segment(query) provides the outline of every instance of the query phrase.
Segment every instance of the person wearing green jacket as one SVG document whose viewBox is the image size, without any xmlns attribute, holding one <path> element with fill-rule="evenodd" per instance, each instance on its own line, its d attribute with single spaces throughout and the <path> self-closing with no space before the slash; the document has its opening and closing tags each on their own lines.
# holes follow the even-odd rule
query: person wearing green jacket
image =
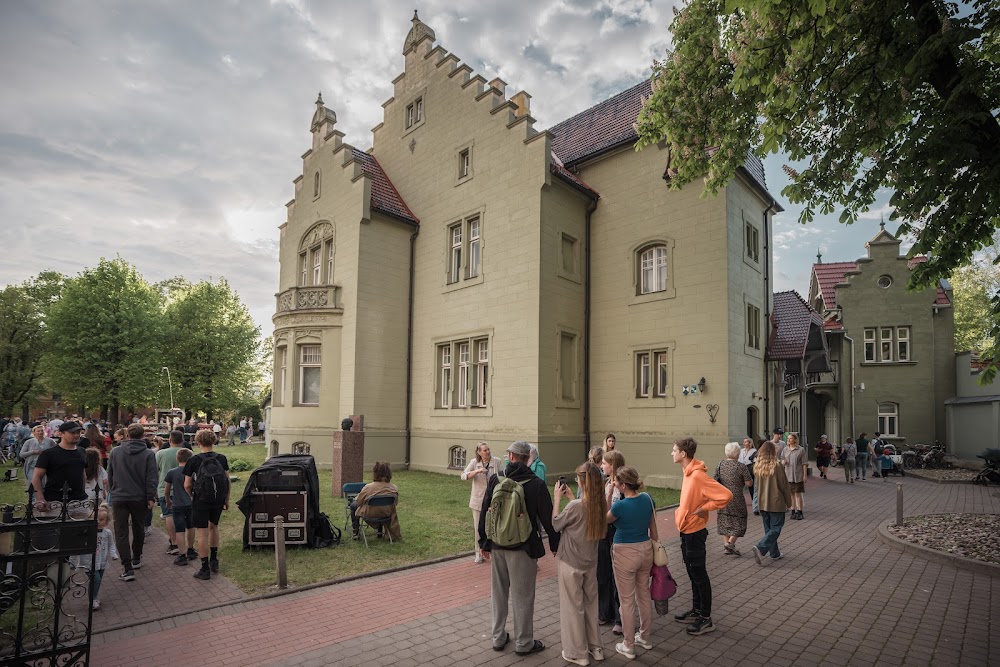
<svg viewBox="0 0 1000 667">
<path fill-rule="evenodd" d="M 528 466 L 538 477 L 544 481 L 546 480 L 547 467 L 541 459 L 537 446 L 529 443 L 530 453 Z"/>
</svg>

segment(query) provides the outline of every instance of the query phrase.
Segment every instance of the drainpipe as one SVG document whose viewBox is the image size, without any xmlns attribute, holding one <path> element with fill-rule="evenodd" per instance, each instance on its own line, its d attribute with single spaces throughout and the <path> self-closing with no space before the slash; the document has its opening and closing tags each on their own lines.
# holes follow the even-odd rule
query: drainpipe
<svg viewBox="0 0 1000 667">
<path fill-rule="evenodd" d="M 770 263 L 769 222 L 768 215 L 778 203 L 773 199 L 764 212 L 762 221 L 764 245 L 763 253 L 764 257 L 764 293 L 765 319 L 769 341 L 771 324 L 770 319 L 771 290 L 770 283 Z M 767 361 L 763 364 L 764 388 L 764 397 L 763 401 L 764 423 L 763 436 L 766 438 L 770 431 L 770 376 Z M 765 354 L 767 345 L 765 343 Z"/>
<path fill-rule="evenodd" d="M 845 334 L 844 339 L 850 342 L 851 358 L 851 379 L 850 402 L 850 432 L 849 437 L 853 438 L 856 432 L 855 427 L 855 369 L 856 365 L 855 350 L 855 345 L 854 340 Z M 840 439 L 844 440 L 843 435 Z"/>
<path fill-rule="evenodd" d="M 413 350 L 414 287 L 415 269 L 415 243 L 419 230 L 417 226 L 410 238 L 409 261 L 409 279 L 407 325 L 407 353 L 405 390 L 406 394 L 405 417 L 405 457 L 404 461 L 405 469 L 410 469 L 411 449 L 412 368 Z"/>
<path fill-rule="evenodd" d="M 591 302 L 591 225 L 592 213 L 595 211 L 598 201 L 595 197 L 587 207 L 585 219 L 584 262 L 584 308 L 585 312 L 584 333 L 583 388 L 583 425 L 585 440 L 584 460 L 588 456 L 591 446 L 590 423 L 590 356 Z"/>
</svg>

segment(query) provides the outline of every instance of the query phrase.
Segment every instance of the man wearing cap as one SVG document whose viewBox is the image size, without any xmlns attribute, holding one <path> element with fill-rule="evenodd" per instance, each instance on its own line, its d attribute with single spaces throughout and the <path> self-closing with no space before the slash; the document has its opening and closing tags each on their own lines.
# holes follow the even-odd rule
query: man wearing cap
<svg viewBox="0 0 1000 667">
<path fill-rule="evenodd" d="M 35 507 L 43 513 L 54 512 L 59 510 L 50 503 L 63 501 L 63 485 L 68 487 L 67 501 L 78 501 L 86 499 L 85 482 L 86 459 L 83 450 L 77 447 L 83 427 L 78 423 L 73 421 L 66 421 L 61 424 L 56 434 L 59 439 L 58 446 L 45 449 L 38 456 L 33 475 L 32 484 L 35 494 Z"/>
<path fill-rule="evenodd" d="M 495 474 L 490 477 L 485 494 L 478 524 L 479 542 L 484 558 L 491 563 L 492 645 L 495 651 L 503 651 L 510 639 L 510 634 L 505 630 L 509 597 L 513 610 L 513 631 L 515 642 L 515 652 L 519 655 L 526 655 L 544 650 L 544 643 L 533 638 L 533 619 L 537 565 L 537 559 L 544 556 L 545 550 L 539 531 L 539 521 L 548 536 L 551 553 L 556 554 L 559 544 L 559 534 L 551 524 L 552 502 L 545 484 L 528 466 L 531 450 L 528 442 L 518 441 L 508 446 L 508 464 L 503 475 L 523 485 L 526 511 L 532 526 L 531 536 L 524 544 L 510 547 L 500 547 L 487 538 L 486 519 L 499 477 Z"/>
</svg>

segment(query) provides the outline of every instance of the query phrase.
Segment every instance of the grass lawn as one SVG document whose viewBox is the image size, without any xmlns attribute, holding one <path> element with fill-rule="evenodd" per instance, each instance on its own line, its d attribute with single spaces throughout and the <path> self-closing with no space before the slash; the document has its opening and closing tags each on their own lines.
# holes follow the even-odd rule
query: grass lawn
<svg viewBox="0 0 1000 667">
<path fill-rule="evenodd" d="M 387 541 L 375 540 L 369 530 L 369 549 L 361 542 L 352 541 L 348 529 L 340 546 L 320 550 L 289 548 L 287 559 L 289 585 L 294 586 L 399 566 L 473 550 L 471 512 L 468 506 L 471 485 L 456 476 L 417 471 L 394 472 L 393 481 L 400 489 L 398 513 L 403 539 L 391 545 Z M 224 514 L 220 525 L 221 537 L 220 559 L 224 574 L 248 594 L 264 592 L 276 582 L 274 552 L 270 549 L 242 550 L 243 515 L 235 505 L 249 476 L 249 471 L 232 473 L 241 479 L 233 484 L 233 502 L 229 511 Z M 345 517 L 343 499 L 331 495 L 331 470 L 319 469 L 321 510 L 330 516 L 332 522 L 343 530 Z M 217 448 L 231 461 L 243 458 L 255 467 L 264 462 L 264 444 Z M 0 503 L 23 502 L 23 484 L 0 484 Z M 677 503 L 679 492 L 673 489 L 649 488 L 658 507 Z M 164 528 L 157 510 L 154 525 Z M 372 481 L 368 471 L 364 481 Z"/>
</svg>

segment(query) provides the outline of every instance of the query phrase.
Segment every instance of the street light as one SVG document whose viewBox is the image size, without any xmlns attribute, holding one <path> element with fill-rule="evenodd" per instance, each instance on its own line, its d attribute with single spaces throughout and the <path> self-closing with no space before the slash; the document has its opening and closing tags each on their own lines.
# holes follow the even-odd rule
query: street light
<svg viewBox="0 0 1000 667">
<path fill-rule="evenodd" d="M 170 397 L 170 405 L 171 411 L 174 411 L 175 409 L 172 390 L 172 383 L 169 368 L 165 366 L 160 371 L 167 371 L 168 381 L 168 385 Z"/>
</svg>

